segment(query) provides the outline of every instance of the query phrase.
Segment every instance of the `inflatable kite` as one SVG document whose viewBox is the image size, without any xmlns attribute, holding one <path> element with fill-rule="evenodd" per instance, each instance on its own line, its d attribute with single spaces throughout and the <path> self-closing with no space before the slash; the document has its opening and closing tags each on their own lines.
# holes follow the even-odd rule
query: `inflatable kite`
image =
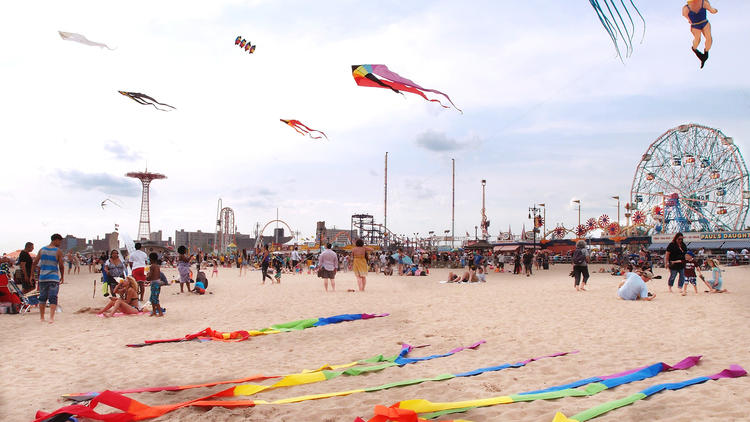
<svg viewBox="0 0 750 422">
<path fill-rule="evenodd" d="M 606 376 L 586 378 L 577 381 L 540 390 L 525 392 L 514 395 L 456 402 L 436 403 L 421 399 L 401 401 L 389 407 L 381 406 L 375 406 L 375 416 L 366 422 L 412 422 L 435 418 L 446 414 L 457 413 L 462 413 L 474 408 L 541 400 L 553 400 L 566 397 L 588 397 L 618 386 L 654 377 L 662 372 L 689 369 L 697 364 L 702 356 L 692 356 L 684 359 L 673 366 L 661 362 L 644 367 Z M 357 418 L 354 422 L 364 422 L 362 418 Z"/>
<path fill-rule="evenodd" d="M 176 108 L 170 105 L 159 102 L 153 98 L 145 94 L 137 93 L 133 92 L 117 91 L 121 94 L 127 97 L 140 104 L 145 105 L 151 105 L 158 110 L 163 111 L 171 111 L 157 107 L 156 104 L 176 109 Z"/>
<path fill-rule="evenodd" d="M 424 92 L 429 92 L 441 95 L 446 98 L 455 109 L 462 113 L 462 111 L 455 105 L 447 94 L 439 91 L 422 87 L 414 82 L 399 75 L 394 72 L 390 71 L 386 65 L 378 64 L 365 64 L 363 65 L 352 65 L 352 72 L 355 82 L 358 86 L 369 87 L 384 88 L 403 95 L 401 91 L 413 93 L 418 95 L 431 102 L 436 102 L 445 108 L 450 108 L 436 99 L 431 99 L 426 96 Z"/>
<path fill-rule="evenodd" d="M 709 51 L 712 45 L 711 26 L 707 18 L 707 12 L 715 14 L 719 11 L 712 7 L 709 1 L 705 0 L 700 0 L 700 5 L 697 0 L 688 0 L 682 11 L 683 16 L 687 19 L 691 26 L 691 32 L 694 38 L 692 44 L 692 50 L 699 59 L 701 63 L 700 68 L 702 69 L 709 57 Z M 699 52 L 698 47 L 703 36 L 706 38 L 704 48 L 704 52 Z"/>
<path fill-rule="evenodd" d="M 105 44 L 91 41 L 86 38 L 85 36 L 80 34 L 61 31 L 57 31 L 63 40 L 71 41 L 80 43 L 86 45 L 90 46 L 94 46 L 102 48 L 106 48 L 110 50 L 114 50 Z"/>
<path fill-rule="evenodd" d="M 235 45 L 238 46 L 243 49 L 250 54 L 252 54 L 255 52 L 256 46 L 251 43 L 250 41 L 246 41 L 245 39 L 240 36 L 238 36 L 235 40 Z"/>
<path fill-rule="evenodd" d="M 606 12 L 602 7 L 599 0 L 589 0 L 596 13 L 599 20 L 612 40 L 618 57 L 622 60 L 621 42 L 627 58 L 633 53 L 633 39 L 636 28 L 629 6 L 633 9 L 633 12 L 638 14 L 643 24 L 643 37 L 645 37 L 645 20 L 638 9 L 633 0 L 628 0 L 630 6 L 626 5 L 626 0 L 619 0 L 622 11 L 618 8 L 618 0 L 601 0 L 601 3 L 605 6 Z M 627 23 L 626 20 L 623 15 L 627 16 Z"/>
<path fill-rule="evenodd" d="M 273 334 L 300 330 L 348 321 L 363 320 L 388 316 L 388 313 L 380 314 L 364 314 L 345 314 L 322 318 L 305 319 L 273 325 L 267 328 L 246 331 L 242 330 L 231 332 L 223 332 L 217 331 L 207 328 L 195 334 L 190 334 L 180 338 L 161 340 L 147 340 L 143 343 L 135 344 L 128 344 L 127 347 L 141 347 L 164 343 L 182 342 L 194 340 L 207 340 L 233 342 L 245 341 L 254 336 Z"/>
<path fill-rule="evenodd" d="M 120 208 L 122 208 L 122 206 L 113 200 L 109 198 L 103 200 L 100 205 L 103 210 L 104 208 L 104 207 L 108 205 L 108 203 L 115 205 Z"/>
<path fill-rule="evenodd" d="M 280 121 L 288 125 L 300 134 L 309 136 L 313 139 L 320 139 L 324 137 L 328 139 L 324 132 L 309 128 L 298 120 L 290 120 L 280 119 Z M 314 133 L 319 133 L 324 136 L 315 136 Z"/>
</svg>

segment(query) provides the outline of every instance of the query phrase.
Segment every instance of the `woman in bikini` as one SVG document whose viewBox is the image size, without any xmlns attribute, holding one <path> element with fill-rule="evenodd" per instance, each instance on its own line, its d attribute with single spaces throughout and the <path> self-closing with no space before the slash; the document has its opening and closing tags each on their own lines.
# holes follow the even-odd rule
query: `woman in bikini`
<svg viewBox="0 0 750 422">
<path fill-rule="evenodd" d="M 141 311 L 138 307 L 138 285 L 136 281 L 133 277 L 127 276 L 125 283 L 126 288 L 124 298 L 118 298 L 113 304 L 109 313 L 104 312 L 101 314 L 105 317 L 109 317 L 114 316 L 115 313 L 119 311 L 125 314 L 136 314 Z"/>
<path fill-rule="evenodd" d="M 712 7 L 708 0 L 688 0 L 682 11 L 683 16 L 688 20 L 691 26 L 690 29 L 693 36 L 692 50 L 701 61 L 701 68 L 703 68 L 705 63 L 708 59 L 709 55 L 709 51 L 712 45 L 711 25 L 707 18 L 707 11 L 715 14 L 719 11 Z M 704 51 L 702 54 L 698 49 L 702 35 L 705 39 Z"/>
</svg>

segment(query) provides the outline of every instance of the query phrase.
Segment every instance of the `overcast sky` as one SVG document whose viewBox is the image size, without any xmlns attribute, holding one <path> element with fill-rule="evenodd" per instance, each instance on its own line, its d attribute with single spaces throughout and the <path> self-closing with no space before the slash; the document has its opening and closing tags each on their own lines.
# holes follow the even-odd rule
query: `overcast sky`
<svg viewBox="0 0 750 422">
<path fill-rule="evenodd" d="M 141 185 L 123 174 L 146 168 L 169 176 L 153 184 L 151 194 L 151 229 L 173 237 L 175 229 L 214 231 L 217 199 L 234 209 L 239 230 L 245 233 L 275 217 L 278 206 L 280 217 L 306 236 L 314 234 L 316 220 L 347 228 L 352 213 L 370 213 L 383 222 L 383 154 L 390 152 L 388 226 L 396 232 L 410 235 L 451 228 L 451 157 L 456 159 L 456 234 L 472 233 L 480 221 L 481 179 L 487 179 L 487 208 L 491 234 L 530 225 L 528 207 L 546 202 L 548 226 L 578 223 L 571 199 L 581 199 L 584 218 L 618 214 L 612 196 L 628 197 L 637 163 L 651 142 L 666 130 L 690 121 L 721 129 L 745 151 L 750 139 L 750 80 L 747 76 L 750 2 L 739 0 L 716 1 L 720 14 L 710 16 L 716 41 L 703 71 L 690 49 L 691 36 L 677 1 L 636 1 L 647 22 L 643 44 L 637 35 L 633 56 L 621 63 L 588 1 L 309 1 L 130 1 L 125 2 L 37 1 L 13 2 L 0 15 L 2 93 L 0 135 L 3 139 L 1 252 L 21 248 L 26 240 L 45 245 L 53 232 L 91 238 L 120 226 L 120 231 L 137 237 Z M 413 94 L 402 96 L 383 89 L 357 87 L 352 78 L 350 64 L 379 63 L 423 86 L 446 92 L 465 113 L 444 109 Z M 167 113 L 134 103 L 117 90 L 143 92 L 178 109 Z M 305 139 L 278 119 L 297 119 L 328 134 L 330 141 Z M 117 49 L 112 51 L 61 40 L 57 30 L 79 33 Z M 239 34 L 258 46 L 251 56 L 233 44 Z M 124 208 L 99 206 L 104 198 L 116 199 Z"/>
</svg>

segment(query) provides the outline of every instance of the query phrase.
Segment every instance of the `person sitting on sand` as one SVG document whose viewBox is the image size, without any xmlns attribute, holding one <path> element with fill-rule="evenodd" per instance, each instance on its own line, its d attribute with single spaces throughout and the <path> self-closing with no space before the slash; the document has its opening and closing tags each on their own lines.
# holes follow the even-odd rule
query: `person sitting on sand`
<svg viewBox="0 0 750 422">
<path fill-rule="evenodd" d="M 718 262 L 714 259 L 708 259 L 706 263 L 709 267 L 712 273 L 713 278 L 709 281 L 703 280 L 709 288 L 711 293 L 723 293 L 728 291 L 723 288 L 723 282 L 721 272 L 721 270 L 718 266 Z"/>
<path fill-rule="evenodd" d="M 476 276 L 479 282 L 486 282 L 486 275 L 482 267 L 481 266 L 477 268 L 477 272 Z"/>
<path fill-rule="evenodd" d="M 138 306 L 138 285 L 136 281 L 132 276 L 128 276 L 124 283 L 125 292 L 124 294 L 124 298 L 119 298 L 114 301 L 108 315 L 103 309 L 102 314 L 105 317 L 112 317 L 117 312 L 121 312 L 125 314 L 136 314 L 141 311 Z"/>
<path fill-rule="evenodd" d="M 646 284 L 649 281 L 653 278 L 653 274 L 648 271 L 640 271 L 639 273 L 627 272 L 627 279 L 619 284 L 617 295 L 624 300 L 641 300 L 650 301 L 654 299 L 655 295 L 649 293 Z"/>
</svg>

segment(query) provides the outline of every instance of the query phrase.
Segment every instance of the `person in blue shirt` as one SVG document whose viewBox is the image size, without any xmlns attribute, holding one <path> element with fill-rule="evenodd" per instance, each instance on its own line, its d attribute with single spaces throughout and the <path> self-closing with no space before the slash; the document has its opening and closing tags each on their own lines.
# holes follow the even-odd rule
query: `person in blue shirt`
<svg viewBox="0 0 750 422">
<path fill-rule="evenodd" d="M 654 299 L 655 295 L 649 293 L 646 284 L 649 281 L 653 278 L 653 274 L 648 271 L 641 271 L 638 273 L 630 272 L 626 274 L 626 280 L 619 284 L 617 295 L 624 300 L 641 300 L 650 301 Z"/>
</svg>

